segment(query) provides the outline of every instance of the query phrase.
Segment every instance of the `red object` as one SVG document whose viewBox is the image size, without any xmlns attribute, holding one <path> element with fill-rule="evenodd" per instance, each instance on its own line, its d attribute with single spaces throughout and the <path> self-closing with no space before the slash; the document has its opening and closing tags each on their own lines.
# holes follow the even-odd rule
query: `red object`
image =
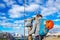
<svg viewBox="0 0 60 40">
<path fill-rule="evenodd" d="M 54 24 L 55 23 L 51 20 L 47 20 L 46 23 L 46 28 L 50 29 L 49 30 L 53 28 Z"/>
</svg>

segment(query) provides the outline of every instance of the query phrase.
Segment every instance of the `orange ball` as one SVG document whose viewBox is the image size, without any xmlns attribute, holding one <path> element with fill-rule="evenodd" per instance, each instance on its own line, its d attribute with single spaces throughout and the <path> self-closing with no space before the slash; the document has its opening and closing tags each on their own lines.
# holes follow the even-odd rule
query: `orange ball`
<svg viewBox="0 0 60 40">
<path fill-rule="evenodd" d="M 47 20 L 46 23 L 45 27 L 49 29 L 49 30 L 53 28 L 54 24 L 55 23 L 51 20 Z"/>
</svg>

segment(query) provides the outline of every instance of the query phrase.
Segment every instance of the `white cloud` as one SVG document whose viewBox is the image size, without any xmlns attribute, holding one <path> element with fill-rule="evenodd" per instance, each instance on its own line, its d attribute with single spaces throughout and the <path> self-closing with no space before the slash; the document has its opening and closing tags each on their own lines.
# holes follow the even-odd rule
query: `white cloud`
<svg viewBox="0 0 60 40">
<path fill-rule="evenodd" d="M 7 6 L 11 6 L 15 3 L 17 3 L 15 1 L 11 0 L 3 0 L 6 4 Z"/>
<path fill-rule="evenodd" d="M 1 26 L 2 24 L 3 28 L 12 28 L 13 30 L 11 32 L 14 33 L 12 32 L 21 33 L 24 34 L 22 32 L 24 32 L 24 27 L 23 29 L 22 25 L 17 23 L 18 24 L 11 23 L 7 22 L 9 23 L 4 22 L 6 23 L 2 22 L 4 23 L 0 23 Z M 11 31 L 7 31 L 9 32 Z M 19 31 L 20 31 L 20 32 L 19 32 Z"/>
<path fill-rule="evenodd" d="M 60 19 L 54 19 L 56 20 L 52 20 L 55 21 L 60 21 Z"/>
<path fill-rule="evenodd" d="M 23 27 L 24 25 L 24 20 L 16 20 L 15 22 L 13 19 L 9 19 L 4 16 L 0 16 L 0 19 L 3 19 L 1 20 L 0 21 L 0 25 L 4 27 Z M 9 21 L 14 21 L 13 23 Z M 3 15 L 5 15 L 4 13 Z"/>
<path fill-rule="evenodd" d="M 53 7 L 51 8 L 46 8 L 41 11 L 41 14 L 44 16 L 50 15 L 58 11 L 57 10 L 57 9 Z"/>
<path fill-rule="evenodd" d="M 12 5 L 12 9 L 18 11 L 24 11 L 24 6 L 16 5 Z"/>
<path fill-rule="evenodd" d="M 60 28 L 60 25 L 54 25 L 54 28 Z"/>
<path fill-rule="evenodd" d="M 18 27 L 11 27 L 15 30 L 20 30 L 22 28 Z"/>
<path fill-rule="evenodd" d="M 2 25 L 4 27 L 23 27 L 24 26 L 23 23 L 24 25 L 23 21 L 22 24 L 20 20 L 20 23 L 18 20 L 18 23 L 14 22 L 16 23 L 6 22 L 6 20 L 2 21 L 0 21 L 0 25 Z"/>
<path fill-rule="evenodd" d="M 5 22 L 0 22 L 0 25 L 4 28 L 12 28 L 14 30 L 11 31 L 13 33 L 14 32 L 18 33 L 23 34 L 24 30 L 23 25 L 21 24 L 16 23 L 12 23 L 8 22 L 9 23 Z M 10 31 L 7 31 L 7 32 L 11 32 Z M 26 31 L 26 28 L 25 29 Z M 20 31 L 20 32 L 19 33 L 19 31 Z M 6 32 L 6 31 L 5 31 L 5 32 Z"/>
<path fill-rule="evenodd" d="M 17 13 L 10 13 L 10 17 L 13 18 L 18 18 L 24 15 L 19 13 L 15 12 Z M 14 15 L 14 16 L 13 17 L 13 15 Z"/>
<path fill-rule="evenodd" d="M 2 22 L 1 24 L 0 22 L 0 26 L 1 25 L 4 27 L 12 27 L 13 25 L 13 23 Z"/>
<path fill-rule="evenodd" d="M 12 9 L 9 10 L 9 14 L 11 18 L 18 18 L 24 15 L 24 14 L 19 13 L 22 11 L 24 11 L 24 7 L 20 7 L 19 5 L 14 5 L 13 4 Z"/>
<path fill-rule="evenodd" d="M 54 5 L 58 5 L 59 6 L 58 0 L 57 2 L 54 2 L 55 1 L 50 0 L 45 4 L 48 5 L 47 7 L 43 7 L 40 5 L 40 8 L 42 9 L 41 13 L 43 16 L 49 15 L 55 13 L 56 11 L 58 11 L 58 7 Z M 9 14 L 11 18 L 19 18 L 19 17 L 22 17 L 24 14 L 21 13 L 21 12 L 24 12 L 24 6 L 19 6 L 19 5 L 12 5 L 12 9 L 9 10 Z M 26 11 L 28 11 L 28 12 L 36 11 L 37 9 L 39 9 L 39 5 L 34 3 L 34 4 L 31 4 L 29 6 L 27 6 L 25 8 Z M 8 2 L 8 0 L 5 0 L 6 2 Z M 51 4 L 51 5 L 50 5 Z M 55 6 L 55 7 L 54 6 Z M 59 8 L 60 8 L 60 7 Z"/>
<path fill-rule="evenodd" d="M 25 9 L 25 11 L 30 11 L 28 12 L 33 11 L 34 11 L 38 9 L 39 7 L 39 5 L 37 4 L 30 4 L 29 6 L 23 7 L 25 6 L 14 5 L 11 7 L 15 9 L 13 10 L 16 10 L 24 12 L 24 7 Z"/>
<path fill-rule="evenodd" d="M 16 0 L 19 2 L 17 3 L 24 4 L 23 1 L 25 0 Z"/>
<path fill-rule="evenodd" d="M 24 20 L 17 20 L 13 23 L 17 24 L 22 24 L 23 25 L 24 24 Z M 20 26 L 21 26 L 22 25 L 20 25 Z"/>
<path fill-rule="evenodd" d="M 31 16 L 34 17 L 36 17 L 36 15 Z"/>
<path fill-rule="evenodd" d="M 60 10 L 60 7 L 59 0 L 53 1 L 55 0 L 48 0 L 46 3 L 46 7 L 44 7 L 40 5 L 40 9 L 42 9 L 41 15 L 42 14 L 44 16 L 46 16 L 54 13 L 59 10 Z M 20 6 L 15 4 L 14 5 L 15 1 L 9 0 L 4 0 L 5 3 L 6 1 L 8 5 L 11 4 L 12 5 L 12 9 L 9 10 L 9 13 L 11 14 L 9 14 L 11 18 L 17 18 L 21 17 L 21 14 L 23 17 L 23 13 L 22 15 L 21 12 L 24 12 L 24 6 Z M 43 1 L 39 0 L 35 0 L 35 2 L 31 3 L 27 6 L 25 7 L 25 11 L 31 12 L 34 11 L 36 12 L 39 8 L 39 4 L 36 3 L 43 3 Z M 20 1 L 22 0 L 18 0 Z M 13 15 L 14 15 L 14 16 L 13 17 Z"/>
<path fill-rule="evenodd" d="M 10 0 L 3 0 L 4 2 L 8 2 Z"/>
<path fill-rule="evenodd" d="M 57 9 L 60 10 L 60 0 L 56 0 L 55 4 L 54 4 Z"/>
<path fill-rule="evenodd" d="M 5 19 L 3 20 L 7 19 L 4 15 L 3 17 L 0 17 L 0 19 Z"/>
<path fill-rule="evenodd" d="M 1 3 L 0 4 L 0 8 L 5 8 L 6 7 L 5 4 Z"/>
<path fill-rule="evenodd" d="M 46 4 L 47 7 L 53 7 L 54 5 L 54 0 L 48 0 Z"/>
<path fill-rule="evenodd" d="M 56 16 L 59 17 L 60 17 L 60 15 Z"/>
<path fill-rule="evenodd" d="M 0 15 L 5 15 L 5 13 L 1 12 L 0 11 Z"/>
<path fill-rule="evenodd" d="M 2 26 L 4 28 L 12 28 L 14 30 L 10 31 L 13 33 L 14 32 L 22 34 L 25 34 L 23 33 L 24 31 L 24 27 L 23 23 L 24 25 L 24 20 L 17 20 L 13 22 L 15 23 L 12 23 L 8 21 L 9 20 L 10 20 L 12 19 L 8 19 L 6 20 L 2 20 L 2 22 L 0 19 L 0 26 Z M 4 31 L 7 32 L 11 32 L 9 31 Z M 25 30 L 27 31 L 26 27 Z M 9 22 L 5 22 L 7 21 Z M 20 32 L 19 33 L 19 31 L 20 31 Z"/>
<path fill-rule="evenodd" d="M 44 2 L 44 0 L 35 0 L 35 3 L 39 4 L 43 4 Z"/>
<path fill-rule="evenodd" d="M 58 16 L 56 17 L 60 17 L 60 11 L 56 12 L 58 13 Z"/>
<path fill-rule="evenodd" d="M 9 14 L 11 18 L 18 18 L 22 16 L 23 16 L 25 15 L 20 12 L 24 12 L 24 6 L 14 5 L 13 4 L 12 9 L 9 10 Z M 39 7 L 39 5 L 35 4 L 30 4 L 30 5 L 25 7 L 25 11 L 32 12 L 32 11 L 36 11 Z M 13 15 L 14 15 L 14 16 L 13 17 Z"/>
<path fill-rule="evenodd" d="M 41 13 L 43 16 L 51 15 L 55 13 L 60 10 L 60 0 L 55 0 L 57 1 L 52 0 L 48 0 L 45 5 L 46 7 L 40 5 Z M 40 0 L 36 0 L 36 2 L 41 2 L 42 4 L 42 1 Z"/>
<path fill-rule="evenodd" d="M 57 1 L 52 0 L 48 0 L 46 4 L 46 7 L 44 8 L 42 8 L 41 14 L 44 16 L 51 15 L 60 10 L 60 6 L 59 3 L 55 2 Z"/>
<path fill-rule="evenodd" d="M 39 9 L 39 5 L 37 4 L 29 4 L 31 5 L 27 6 L 25 10 L 30 12 L 35 11 L 37 11 Z"/>
</svg>

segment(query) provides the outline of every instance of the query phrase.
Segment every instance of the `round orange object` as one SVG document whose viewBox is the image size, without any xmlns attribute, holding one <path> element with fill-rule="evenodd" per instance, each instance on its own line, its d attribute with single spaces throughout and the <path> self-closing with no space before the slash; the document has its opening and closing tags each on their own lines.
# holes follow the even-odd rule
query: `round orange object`
<svg viewBox="0 0 60 40">
<path fill-rule="evenodd" d="M 48 28 L 49 30 L 53 28 L 54 24 L 55 23 L 51 20 L 47 20 L 46 22 L 46 26 L 45 24 L 46 28 Z"/>
</svg>

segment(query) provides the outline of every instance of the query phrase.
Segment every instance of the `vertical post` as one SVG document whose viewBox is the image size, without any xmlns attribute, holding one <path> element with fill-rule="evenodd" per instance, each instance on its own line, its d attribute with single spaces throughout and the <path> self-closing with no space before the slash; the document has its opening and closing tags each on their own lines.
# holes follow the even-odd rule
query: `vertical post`
<svg viewBox="0 0 60 40">
<path fill-rule="evenodd" d="M 32 28 L 30 27 L 28 27 L 28 40 L 32 40 L 32 35 L 29 35 L 29 31 L 30 32 Z M 24 0 L 24 14 L 25 12 L 25 6 L 26 0 Z M 25 40 L 25 26 L 24 27 L 24 40 Z M 25 19 L 25 14 L 24 17 Z M 25 25 L 25 21 L 24 24 Z"/>
<path fill-rule="evenodd" d="M 24 20 L 25 18 L 25 4 L 26 0 L 24 0 Z M 25 40 L 25 20 L 24 22 L 24 40 Z"/>
<path fill-rule="evenodd" d="M 24 27 L 24 40 L 25 40 L 25 26 Z M 25 25 L 25 21 L 24 24 Z"/>
<path fill-rule="evenodd" d="M 32 35 L 29 35 L 29 31 L 30 32 L 32 28 L 30 27 L 28 27 L 28 40 L 32 40 Z"/>
</svg>

